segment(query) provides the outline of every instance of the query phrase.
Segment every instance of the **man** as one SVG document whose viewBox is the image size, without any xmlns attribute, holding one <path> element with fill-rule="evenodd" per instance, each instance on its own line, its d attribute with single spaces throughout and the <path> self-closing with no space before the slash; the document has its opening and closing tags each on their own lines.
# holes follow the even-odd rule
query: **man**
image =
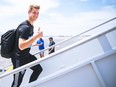
<svg viewBox="0 0 116 87">
<path fill-rule="evenodd" d="M 37 17 L 38 19 L 40 6 L 36 5 L 31 5 L 29 6 L 28 15 L 28 20 L 25 21 L 20 24 L 17 29 L 16 36 L 17 34 L 16 39 L 16 43 L 14 53 L 11 59 L 12 59 L 13 67 L 14 69 L 26 64 L 33 61 L 37 59 L 34 55 L 32 55 L 29 53 L 31 45 L 35 40 L 42 37 L 43 35 L 43 31 L 42 33 L 39 29 L 37 33 L 38 34 L 33 35 L 33 27 L 34 29 L 33 24 L 35 20 L 36 22 Z M 24 76 L 26 70 L 25 70 L 23 71 L 22 71 L 18 73 L 14 74 L 14 79 L 12 85 L 12 87 L 19 87 L 21 83 Z M 33 67 L 30 68 L 34 71 L 33 72 L 29 80 L 29 82 L 35 81 L 39 76 L 42 71 L 42 68 L 40 64 L 37 65 Z"/>
<path fill-rule="evenodd" d="M 32 46 L 38 46 L 38 48 L 40 51 L 46 48 L 44 46 L 44 41 L 41 37 L 39 40 L 37 40 L 36 44 Z M 44 51 L 43 51 L 39 53 L 40 57 L 40 58 L 44 57 Z"/>
<path fill-rule="evenodd" d="M 37 42 L 38 47 L 40 51 L 44 49 L 45 48 L 44 45 L 44 41 L 41 37 Z M 44 57 L 44 52 L 40 52 L 39 55 L 40 53 L 40 58 Z"/>
<path fill-rule="evenodd" d="M 54 42 L 52 37 L 50 37 L 49 39 L 50 43 L 49 41 L 49 47 L 56 44 L 54 43 L 56 42 Z M 54 52 L 55 52 L 55 47 L 51 47 L 53 48 L 50 48 L 48 53 L 50 54 Z"/>
</svg>

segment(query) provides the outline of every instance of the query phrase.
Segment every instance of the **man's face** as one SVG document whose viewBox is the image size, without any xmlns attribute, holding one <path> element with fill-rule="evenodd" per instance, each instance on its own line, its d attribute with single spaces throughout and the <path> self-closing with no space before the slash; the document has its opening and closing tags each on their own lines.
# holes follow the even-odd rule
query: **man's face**
<svg viewBox="0 0 116 87">
<path fill-rule="evenodd" d="M 33 7 L 32 11 L 31 11 L 27 14 L 29 14 L 29 19 L 32 21 L 34 21 L 38 18 L 39 14 L 39 10 L 34 8 Z"/>
<path fill-rule="evenodd" d="M 49 41 L 52 41 L 51 37 L 50 39 L 49 37 Z"/>
</svg>

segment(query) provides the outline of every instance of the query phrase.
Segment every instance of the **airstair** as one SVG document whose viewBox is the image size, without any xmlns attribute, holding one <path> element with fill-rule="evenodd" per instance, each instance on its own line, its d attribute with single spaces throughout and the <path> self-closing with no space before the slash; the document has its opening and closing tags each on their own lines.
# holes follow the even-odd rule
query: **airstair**
<svg viewBox="0 0 116 87">
<path fill-rule="evenodd" d="M 13 74 L 23 70 L 26 69 L 27 69 L 26 73 L 22 82 L 21 87 L 116 87 L 116 68 L 115 70 L 116 64 L 116 17 L 112 19 L 111 19 L 88 30 L 82 33 L 72 37 L 68 39 L 54 45 L 56 47 L 58 44 L 61 48 L 59 49 L 55 52 L 49 55 L 47 55 L 43 58 L 42 58 L 30 63 L 18 68 L 6 73 L 4 73 L 1 75 L 0 76 L 0 87 L 11 87 L 11 85 L 13 78 Z M 29 77 L 32 72 L 32 71 L 28 68 L 40 63 L 42 65 L 43 69 L 43 71 L 40 76 L 37 80 L 31 83 L 28 83 Z M 91 35 L 84 38 L 79 40 L 79 37 L 85 35 Z M 50 48 L 46 48 L 46 49 L 42 51 L 46 51 L 45 52 Z M 38 54 L 38 52 L 34 54 L 34 55 Z"/>
</svg>

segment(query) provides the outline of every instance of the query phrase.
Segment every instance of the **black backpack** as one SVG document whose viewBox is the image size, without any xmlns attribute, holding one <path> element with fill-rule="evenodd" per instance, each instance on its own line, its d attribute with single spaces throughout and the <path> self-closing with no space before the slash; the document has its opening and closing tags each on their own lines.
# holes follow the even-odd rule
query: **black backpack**
<svg viewBox="0 0 116 87">
<path fill-rule="evenodd" d="M 11 29 L 13 30 L 10 30 L 5 33 L 1 36 L 1 56 L 5 58 L 11 58 L 12 53 L 13 53 L 16 41 L 16 29 Z"/>
</svg>

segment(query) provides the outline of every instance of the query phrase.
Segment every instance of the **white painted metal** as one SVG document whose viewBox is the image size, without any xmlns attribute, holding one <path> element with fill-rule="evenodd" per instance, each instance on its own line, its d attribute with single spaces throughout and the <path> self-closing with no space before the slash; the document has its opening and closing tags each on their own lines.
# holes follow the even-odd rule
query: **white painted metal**
<svg viewBox="0 0 116 87">
<path fill-rule="evenodd" d="M 73 65 L 58 71 L 59 72 L 56 72 L 52 74 L 46 76 L 46 77 L 38 79 L 38 80 L 30 84 L 26 84 L 20 87 L 55 87 L 53 86 L 58 87 L 72 87 L 70 86 L 75 87 L 116 87 L 116 82 L 115 84 L 116 78 L 116 70 L 114 69 L 116 67 L 116 49 L 111 51 L 106 54 L 102 54 L 98 56 L 90 58 L 90 59 L 73 64 Z M 95 60 L 93 61 L 95 61 L 98 71 L 97 71 L 94 69 L 92 63 L 91 65 L 91 61 Z M 99 78 L 98 73 L 101 76 L 99 80 Z M 110 67 L 115 67 L 113 68 Z M 100 80 L 102 79 L 103 81 Z M 101 83 L 102 82 L 104 83 Z"/>
<path fill-rule="evenodd" d="M 94 61 L 91 61 L 92 66 L 98 78 L 101 83 L 102 87 L 107 87 L 103 79 L 103 78 L 100 73 Z"/>
<path fill-rule="evenodd" d="M 12 74 L 16 73 L 20 71 L 35 65 L 39 63 L 42 65 L 43 69 L 43 71 L 38 80 L 30 84 L 28 84 L 28 80 L 30 75 L 32 71 L 29 68 L 27 71 L 22 84 L 21 87 L 116 87 L 116 82 L 115 84 L 116 78 L 116 69 L 115 71 L 116 63 L 116 40 L 114 42 L 114 40 L 116 33 L 116 28 L 113 28 L 111 29 L 98 34 L 92 36 L 75 43 L 56 52 L 41 59 L 28 64 L 4 74 L 0 75 L 0 87 L 10 87 L 10 86 L 12 82 Z M 103 45 L 104 43 L 105 45 L 105 46 Z M 6 83 L 7 81 L 7 85 Z"/>
<path fill-rule="evenodd" d="M 104 52 L 106 52 L 110 50 L 112 50 L 112 48 L 106 36 L 106 35 L 99 37 L 98 39 L 101 45 Z"/>
</svg>

